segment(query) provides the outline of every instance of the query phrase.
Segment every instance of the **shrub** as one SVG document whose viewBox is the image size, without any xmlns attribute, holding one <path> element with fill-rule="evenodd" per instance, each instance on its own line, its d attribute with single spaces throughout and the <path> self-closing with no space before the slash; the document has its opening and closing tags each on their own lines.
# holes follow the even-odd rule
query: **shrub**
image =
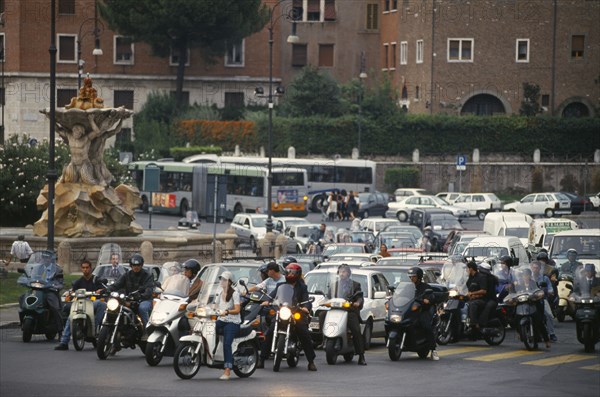
<svg viewBox="0 0 600 397">
<path fill-rule="evenodd" d="M 384 181 L 385 187 L 387 192 L 393 193 L 395 189 L 400 188 L 407 188 L 419 186 L 420 180 L 420 174 L 419 169 L 412 167 L 400 167 L 398 168 L 390 168 L 385 170 Z"/>
</svg>

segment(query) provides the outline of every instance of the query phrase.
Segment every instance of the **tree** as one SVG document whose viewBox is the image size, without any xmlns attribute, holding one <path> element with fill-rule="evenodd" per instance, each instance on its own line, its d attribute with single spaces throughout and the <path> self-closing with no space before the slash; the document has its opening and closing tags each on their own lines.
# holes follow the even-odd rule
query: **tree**
<svg viewBox="0 0 600 397">
<path fill-rule="evenodd" d="M 269 9 L 259 0 L 203 0 L 199 1 L 183 0 L 103 0 L 98 4 L 101 14 L 111 28 L 120 34 L 130 36 L 135 41 L 149 44 L 156 55 L 164 57 L 169 56 L 171 49 L 178 57 L 176 92 L 177 104 L 182 103 L 184 73 L 188 49 L 199 48 L 207 62 L 212 62 L 216 56 L 221 56 L 226 52 L 228 43 L 235 43 L 248 36 L 261 30 L 269 19 Z"/>
<path fill-rule="evenodd" d="M 520 115 L 527 116 L 534 116 L 541 113 L 541 108 L 539 103 L 540 93 L 540 86 L 537 84 L 531 84 L 527 82 L 523 84 L 523 100 L 519 111 Z"/>
</svg>

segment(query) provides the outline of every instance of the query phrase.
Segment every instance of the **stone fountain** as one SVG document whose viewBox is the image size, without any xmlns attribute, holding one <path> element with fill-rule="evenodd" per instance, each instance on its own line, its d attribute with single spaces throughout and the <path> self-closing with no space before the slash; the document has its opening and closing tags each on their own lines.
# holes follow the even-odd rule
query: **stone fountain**
<svg viewBox="0 0 600 397">
<path fill-rule="evenodd" d="M 121 130 L 123 120 L 132 116 L 133 112 L 123 107 L 115 108 L 104 108 L 103 101 L 93 87 L 91 78 L 87 75 L 78 96 L 73 98 L 68 106 L 55 109 L 56 132 L 68 143 L 71 154 L 71 161 L 63 170 L 62 174 L 55 186 L 55 235 L 66 237 L 131 236 L 141 234 L 143 229 L 135 221 L 134 210 L 141 202 L 138 189 L 127 185 L 122 184 L 114 188 L 110 185 L 114 179 L 103 160 L 106 139 L 115 135 Z M 46 236 L 48 232 L 48 186 L 46 184 L 37 199 L 38 209 L 44 210 L 42 217 L 34 224 L 33 233 L 38 236 Z M 49 110 L 40 111 L 49 117 Z"/>
</svg>

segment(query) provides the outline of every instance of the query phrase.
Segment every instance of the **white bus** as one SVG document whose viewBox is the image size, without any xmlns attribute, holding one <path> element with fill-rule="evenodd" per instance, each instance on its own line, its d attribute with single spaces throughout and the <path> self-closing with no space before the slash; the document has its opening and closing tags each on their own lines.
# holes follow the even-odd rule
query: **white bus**
<svg viewBox="0 0 600 397">
<path fill-rule="evenodd" d="M 223 212 L 218 215 L 230 221 L 238 212 L 259 213 L 267 213 L 268 201 L 268 170 L 264 167 L 253 165 L 219 164 L 198 164 L 168 161 L 141 161 L 130 163 L 129 168 L 136 185 L 140 191 L 142 202 L 141 209 L 147 211 L 151 205 L 153 211 L 185 215 L 187 211 L 193 209 L 202 217 L 212 217 L 214 209 L 215 175 L 218 182 L 217 201 Z M 307 216 L 307 183 L 306 170 L 299 168 L 291 168 L 273 167 L 272 203 L 272 216 Z M 149 164 L 160 168 L 158 192 L 143 191 L 144 171 Z"/>
<path fill-rule="evenodd" d="M 335 158 L 330 159 L 320 158 L 314 159 L 280 158 L 272 157 L 272 167 L 294 167 L 306 169 L 308 179 L 308 191 L 310 208 L 314 211 L 319 211 L 323 201 L 330 191 L 375 192 L 376 174 L 376 163 L 369 160 L 359 160 Z M 201 154 L 188 157 L 182 160 L 187 163 L 212 163 L 250 165 L 268 166 L 268 157 L 251 157 L 219 156 L 212 154 Z"/>
</svg>

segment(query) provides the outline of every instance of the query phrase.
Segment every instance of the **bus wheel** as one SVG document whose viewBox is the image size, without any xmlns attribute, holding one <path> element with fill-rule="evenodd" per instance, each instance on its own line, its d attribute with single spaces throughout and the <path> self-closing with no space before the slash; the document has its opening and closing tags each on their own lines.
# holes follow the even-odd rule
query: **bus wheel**
<svg viewBox="0 0 600 397">
<path fill-rule="evenodd" d="M 180 207 L 180 213 L 182 217 L 186 217 L 187 213 L 189 209 L 189 205 L 187 200 L 185 199 L 184 198 L 181 202 Z"/>
<path fill-rule="evenodd" d="M 320 212 L 323 205 L 323 203 L 324 197 L 321 195 L 315 195 L 317 196 L 313 197 L 311 208 L 312 211 L 315 212 Z"/>
</svg>

